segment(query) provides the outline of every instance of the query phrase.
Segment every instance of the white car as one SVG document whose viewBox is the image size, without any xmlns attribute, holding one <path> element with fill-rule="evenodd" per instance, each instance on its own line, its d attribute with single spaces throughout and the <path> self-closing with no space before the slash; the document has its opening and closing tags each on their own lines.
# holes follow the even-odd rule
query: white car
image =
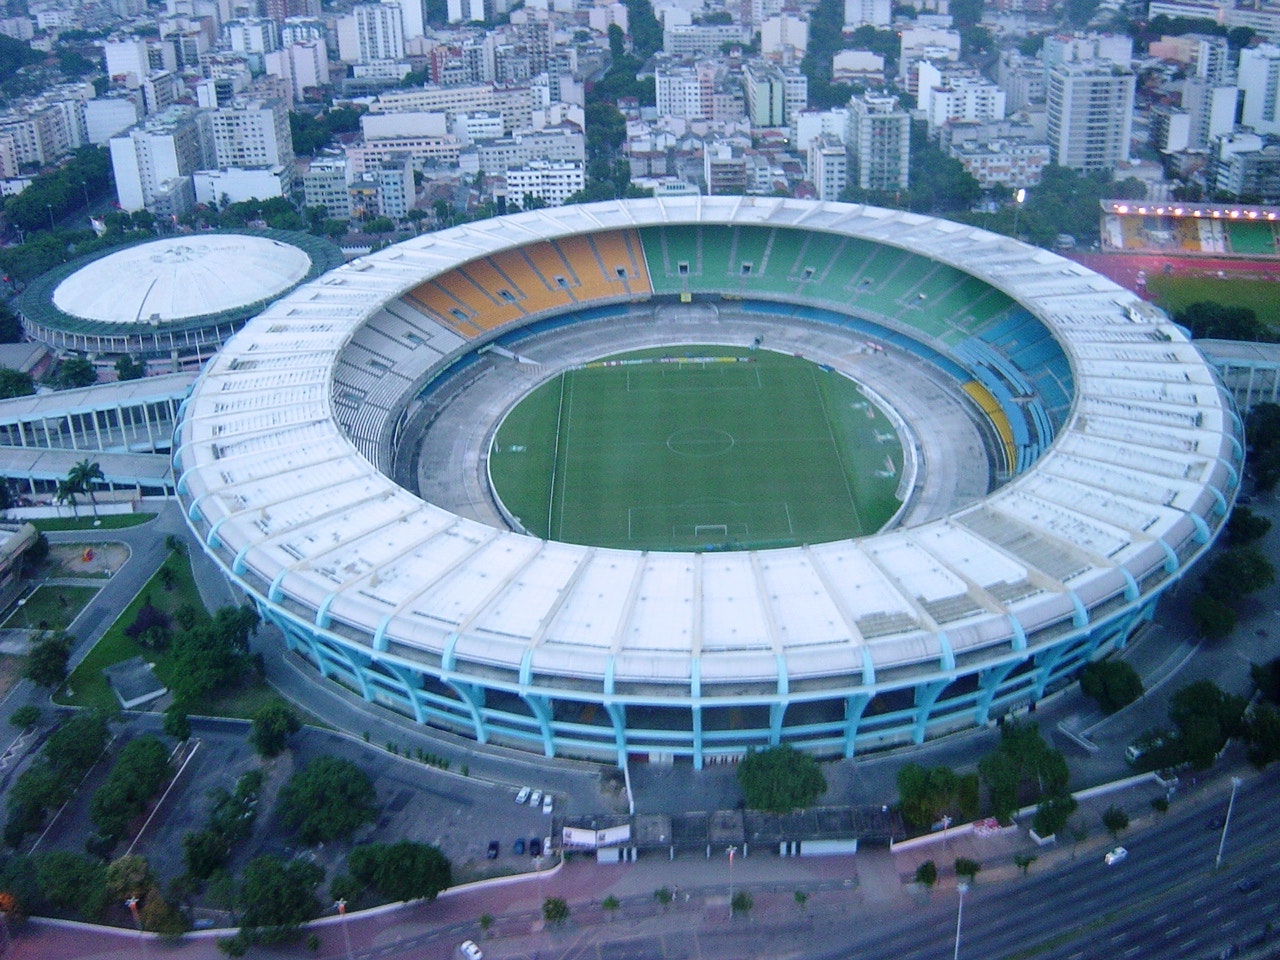
<svg viewBox="0 0 1280 960">
<path fill-rule="evenodd" d="M 1127 849 L 1121 846 L 1118 846 L 1107 853 L 1104 858 L 1105 864 L 1109 866 L 1124 860 L 1128 854 Z"/>
<path fill-rule="evenodd" d="M 527 786 L 523 786 L 515 796 L 515 803 L 522 805 L 529 799 L 531 788 Z"/>
<path fill-rule="evenodd" d="M 551 815 L 553 811 L 554 805 L 553 796 L 548 792 L 542 802 L 542 813 L 546 815 Z"/>
<path fill-rule="evenodd" d="M 537 807 L 542 803 L 543 794 L 541 790 L 535 789 L 530 797 L 528 802 L 531 807 Z"/>
<path fill-rule="evenodd" d="M 465 940 L 458 948 L 462 955 L 469 960 L 483 960 L 483 954 L 480 948 L 471 940 Z"/>
</svg>

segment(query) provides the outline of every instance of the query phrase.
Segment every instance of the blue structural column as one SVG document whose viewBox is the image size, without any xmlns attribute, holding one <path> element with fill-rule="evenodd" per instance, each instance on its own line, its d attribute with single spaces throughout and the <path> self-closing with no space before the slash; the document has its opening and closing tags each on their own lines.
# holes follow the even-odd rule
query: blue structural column
<svg viewBox="0 0 1280 960">
<path fill-rule="evenodd" d="M 407 700 L 417 723 L 423 724 L 427 722 L 420 698 L 417 693 L 420 688 L 420 676 L 414 672 L 392 662 L 382 661 L 383 665 L 397 678 L 404 689 Z"/>
<path fill-rule="evenodd" d="M 979 673 L 979 697 L 976 704 L 975 715 L 975 723 L 981 726 L 989 722 L 991 704 L 1001 685 L 1018 664 L 1018 661 L 1010 661 L 1001 665 L 984 670 Z"/>
<path fill-rule="evenodd" d="M 770 721 L 769 742 L 770 746 L 777 746 L 781 741 L 781 732 L 785 714 L 788 704 L 785 699 L 780 699 L 770 705 Z M 789 690 L 789 680 L 784 656 L 778 655 L 777 660 L 778 677 L 777 682 L 777 693 L 780 698 L 785 698 Z"/>
<path fill-rule="evenodd" d="M 485 692 L 483 687 L 454 680 L 445 681 L 450 688 L 454 690 L 467 708 L 471 716 L 477 742 L 482 744 L 487 743 L 487 729 L 481 712 L 485 702 Z"/>
<path fill-rule="evenodd" d="M 913 729 L 913 740 L 917 745 L 924 742 L 929 715 L 939 695 L 949 684 L 950 680 L 938 680 L 920 684 L 915 687 L 915 696 L 916 716 Z"/>
<path fill-rule="evenodd" d="M 605 708 L 613 725 L 618 766 L 624 768 L 627 762 L 628 749 L 626 735 L 626 713 L 625 706 L 614 702 L 605 703 Z"/>
<path fill-rule="evenodd" d="M 856 693 L 845 698 L 844 741 L 843 751 L 846 759 L 855 756 L 857 734 L 861 719 L 873 696 L 868 693 Z"/>
<path fill-rule="evenodd" d="M 692 723 L 692 753 L 693 769 L 698 770 L 703 768 L 704 759 L 703 750 L 703 742 L 700 669 L 700 659 L 696 656 L 691 659 L 691 691 L 692 701 L 691 705 Z"/>
<path fill-rule="evenodd" d="M 368 663 L 368 658 L 359 658 L 353 652 L 338 644 L 321 644 L 324 649 L 333 651 L 345 664 L 359 686 L 359 693 L 366 702 L 373 702 L 373 697 L 365 674 L 364 663 Z"/>
<path fill-rule="evenodd" d="M 555 742 L 552 722 L 553 710 L 549 699 L 543 696 L 522 692 L 521 696 L 539 725 L 543 742 L 544 755 L 549 758 L 555 757 Z"/>
</svg>

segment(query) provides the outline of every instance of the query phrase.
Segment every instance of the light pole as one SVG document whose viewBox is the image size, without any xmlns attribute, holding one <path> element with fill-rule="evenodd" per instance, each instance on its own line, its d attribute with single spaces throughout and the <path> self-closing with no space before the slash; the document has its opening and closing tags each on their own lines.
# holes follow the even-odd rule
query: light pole
<svg viewBox="0 0 1280 960">
<path fill-rule="evenodd" d="M 49 217 L 50 227 L 51 231 L 55 230 L 55 226 L 51 203 L 47 203 L 46 206 Z"/>
<path fill-rule="evenodd" d="M 1015 195 L 1015 204 L 1014 239 L 1018 239 L 1018 228 L 1020 212 L 1021 207 L 1026 198 L 1026 188 L 1019 188 Z"/>
<path fill-rule="evenodd" d="M 733 917 L 733 868 L 734 860 L 737 849 L 735 845 L 731 845 L 727 848 L 728 860 L 729 896 L 730 917 Z"/>
<path fill-rule="evenodd" d="M 1228 829 L 1233 809 L 1235 796 L 1238 788 L 1241 784 L 1241 779 L 1237 777 L 1232 777 L 1231 780 L 1232 787 L 1228 809 L 1224 822 L 1219 846 L 1215 862 L 1215 870 L 1220 869 Z"/>
<path fill-rule="evenodd" d="M 959 960 L 961 936 L 961 926 L 963 911 L 964 896 L 968 889 L 968 884 L 961 882 L 957 887 L 959 897 L 954 951 L 953 960 Z"/>
<path fill-rule="evenodd" d="M 352 956 L 352 950 L 345 918 L 346 899 L 342 898 L 334 902 L 340 917 L 340 924 L 342 928 L 347 958 L 351 960 Z"/>
<path fill-rule="evenodd" d="M 952 820 L 951 816 L 943 814 L 941 821 L 943 828 L 943 836 L 944 852 L 946 851 L 947 847 L 948 830 Z"/>
<path fill-rule="evenodd" d="M 89 212 L 90 204 L 87 188 L 87 180 L 80 180 L 84 196 L 86 212 Z"/>
<path fill-rule="evenodd" d="M 125 901 L 125 904 L 129 909 L 138 931 L 142 945 L 142 951 L 144 958 L 148 951 L 146 938 L 143 931 L 138 908 L 139 900 L 138 896 L 132 896 Z"/>
</svg>

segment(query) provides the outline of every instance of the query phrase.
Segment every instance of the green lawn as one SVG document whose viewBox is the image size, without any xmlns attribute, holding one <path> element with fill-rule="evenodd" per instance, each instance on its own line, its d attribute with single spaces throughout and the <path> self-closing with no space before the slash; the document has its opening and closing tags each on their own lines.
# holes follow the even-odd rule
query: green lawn
<svg viewBox="0 0 1280 960">
<path fill-rule="evenodd" d="M 9 617 L 1 624 L 0 628 L 42 630 L 65 630 L 84 607 L 98 591 L 96 587 L 43 586 L 38 588 L 19 606 L 15 606 Z"/>
<path fill-rule="evenodd" d="M 123 514 L 102 516 L 99 523 L 95 524 L 95 519 L 91 513 L 77 518 L 42 518 L 29 521 L 40 531 L 45 532 L 75 531 L 82 530 L 121 529 L 140 525 L 155 518 L 155 513 L 145 513 Z"/>
<path fill-rule="evenodd" d="M 172 616 L 182 605 L 190 605 L 208 621 L 188 560 L 185 556 L 171 554 L 165 565 L 173 571 L 172 589 L 166 589 L 161 571 L 157 573 L 123 611 L 114 623 L 80 663 L 54 698 L 57 703 L 115 711 L 119 705 L 102 672 L 104 668 L 139 655 L 155 663 L 156 674 L 163 684 L 169 685 L 170 667 L 165 652 L 144 648 L 125 634 L 125 628 L 134 622 L 147 596 L 153 605 Z M 208 715 L 247 718 L 261 705 L 277 695 L 255 674 L 239 687 L 221 692 L 218 696 L 192 705 L 191 712 Z"/>
<path fill-rule="evenodd" d="M 1261 322 L 1280 328 L 1280 284 L 1273 280 L 1252 279 L 1229 275 L 1224 278 L 1206 277 L 1170 276 L 1148 275 L 1147 286 L 1149 294 L 1154 301 L 1172 315 L 1194 302 L 1211 301 L 1231 306 L 1247 307 L 1253 310 Z"/>
<path fill-rule="evenodd" d="M 889 422 L 851 381 L 829 369 L 793 356 L 720 347 L 684 347 L 630 353 L 572 370 L 537 389 L 513 409 L 496 432 L 489 463 L 494 485 L 505 506 L 534 534 L 571 542 L 634 549 L 684 550 L 769 547 L 828 541 L 870 533 L 882 526 L 900 506 L 895 496 L 902 467 L 902 444 Z"/>
</svg>

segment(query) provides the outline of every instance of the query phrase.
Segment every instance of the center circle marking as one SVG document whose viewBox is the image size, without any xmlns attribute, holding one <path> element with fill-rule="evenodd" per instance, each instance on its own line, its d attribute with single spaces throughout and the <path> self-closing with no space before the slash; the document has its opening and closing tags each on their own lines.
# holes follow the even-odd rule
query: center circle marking
<svg viewBox="0 0 1280 960">
<path fill-rule="evenodd" d="M 693 458 L 702 458 L 716 456 L 726 453 L 734 446 L 734 438 L 727 431 L 706 427 L 696 427 L 676 431 L 667 439 L 666 445 L 670 451 L 678 455 Z"/>
</svg>

